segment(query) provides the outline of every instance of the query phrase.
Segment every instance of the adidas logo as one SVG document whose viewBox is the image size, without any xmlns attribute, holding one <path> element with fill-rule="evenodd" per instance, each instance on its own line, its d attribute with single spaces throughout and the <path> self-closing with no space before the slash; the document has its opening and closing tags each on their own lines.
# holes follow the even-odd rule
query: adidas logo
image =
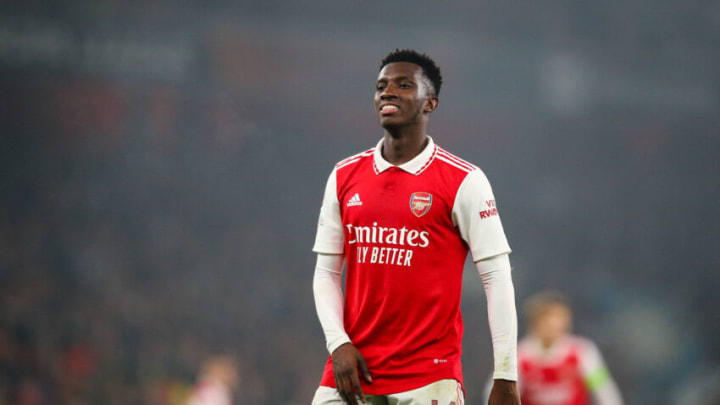
<svg viewBox="0 0 720 405">
<path fill-rule="evenodd" d="M 356 206 L 358 206 L 362 205 L 362 201 L 361 201 L 358 193 L 355 194 L 355 195 L 351 197 L 347 204 L 347 207 Z"/>
</svg>

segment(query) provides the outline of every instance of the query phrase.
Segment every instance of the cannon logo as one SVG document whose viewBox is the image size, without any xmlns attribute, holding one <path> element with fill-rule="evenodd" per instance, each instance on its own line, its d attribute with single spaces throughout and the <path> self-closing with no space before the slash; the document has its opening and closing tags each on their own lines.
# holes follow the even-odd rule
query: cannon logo
<svg viewBox="0 0 720 405">
<path fill-rule="evenodd" d="M 430 209 L 432 204 L 432 194 L 425 192 L 416 192 L 411 195 L 410 202 L 410 208 L 413 214 L 417 217 L 421 217 L 427 213 Z"/>
</svg>

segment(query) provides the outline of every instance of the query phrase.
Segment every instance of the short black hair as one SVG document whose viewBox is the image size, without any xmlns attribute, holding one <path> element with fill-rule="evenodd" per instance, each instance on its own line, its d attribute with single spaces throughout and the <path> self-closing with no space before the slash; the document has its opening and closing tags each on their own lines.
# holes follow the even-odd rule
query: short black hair
<svg viewBox="0 0 720 405">
<path fill-rule="evenodd" d="M 439 94 L 442 83 L 442 78 L 439 67 L 436 64 L 428 55 L 409 49 L 396 49 L 381 60 L 380 71 L 388 64 L 398 62 L 407 62 L 415 64 L 421 67 L 424 75 L 429 79 L 432 84 L 434 93 L 437 97 Z"/>
</svg>

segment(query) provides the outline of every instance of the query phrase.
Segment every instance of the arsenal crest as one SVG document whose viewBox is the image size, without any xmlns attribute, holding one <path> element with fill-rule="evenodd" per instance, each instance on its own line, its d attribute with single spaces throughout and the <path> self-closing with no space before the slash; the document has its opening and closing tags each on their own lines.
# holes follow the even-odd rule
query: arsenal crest
<svg viewBox="0 0 720 405">
<path fill-rule="evenodd" d="M 432 202 L 432 194 L 425 192 L 416 192 L 411 195 L 410 202 L 410 208 L 413 214 L 418 217 L 421 217 L 426 214 L 429 210 L 431 206 Z"/>
</svg>

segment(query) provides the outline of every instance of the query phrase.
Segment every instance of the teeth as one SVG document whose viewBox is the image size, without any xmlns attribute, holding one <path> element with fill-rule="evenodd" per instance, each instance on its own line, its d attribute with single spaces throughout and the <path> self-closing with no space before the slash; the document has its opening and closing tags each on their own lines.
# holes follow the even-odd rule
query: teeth
<svg viewBox="0 0 720 405">
<path fill-rule="evenodd" d="M 382 111 L 393 110 L 395 110 L 399 108 L 393 105 L 386 105 L 381 108 Z"/>
</svg>

